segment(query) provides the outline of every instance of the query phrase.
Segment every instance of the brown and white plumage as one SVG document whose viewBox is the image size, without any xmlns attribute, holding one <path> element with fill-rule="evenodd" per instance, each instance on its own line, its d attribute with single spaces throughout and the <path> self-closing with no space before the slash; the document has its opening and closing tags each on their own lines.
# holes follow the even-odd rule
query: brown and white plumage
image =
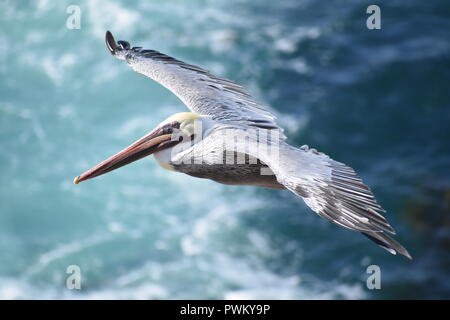
<svg viewBox="0 0 450 320">
<path fill-rule="evenodd" d="M 217 77 L 201 68 L 183 62 L 156 51 L 133 48 L 125 41 L 115 42 L 111 33 L 107 31 L 106 38 L 107 46 L 113 56 L 128 63 L 133 70 L 158 82 L 171 91 L 190 109 L 193 113 L 177 114 L 165 121 L 156 129 L 125 150 L 76 178 L 75 183 L 107 172 L 154 152 L 155 158 L 164 167 L 197 177 L 211 179 L 221 183 L 239 185 L 251 185 L 281 189 L 287 189 L 303 199 L 308 206 L 320 216 L 348 229 L 360 232 L 385 249 L 394 254 L 399 253 L 409 258 L 412 258 L 405 248 L 386 234 L 395 234 L 394 230 L 383 216 L 384 211 L 375 199 L 373 194 L 353 169 L 307 146 L 296 148 L 286 143 L 282 128 L 278 126 L 273 115 L 256 102 L 242 87 L 232 81 Z M 170 147 L 166 143 L 156 151 L 155 136 L 169 133 L 173 135 L 177 129 L 192 139 L 173 138 Z M 229 148 L 236 155 L 243 155 L 246 161 L 231 165 L 223 161 Z M 126 153 L 133 152 L 133 159 L 122 159 Z M 138 147 L 148 143 L 153 150 Z M 200 132 L 193 130 L 200 125 Z M 261 175 L 262 169 L 268 169 Z"/>
</svg>

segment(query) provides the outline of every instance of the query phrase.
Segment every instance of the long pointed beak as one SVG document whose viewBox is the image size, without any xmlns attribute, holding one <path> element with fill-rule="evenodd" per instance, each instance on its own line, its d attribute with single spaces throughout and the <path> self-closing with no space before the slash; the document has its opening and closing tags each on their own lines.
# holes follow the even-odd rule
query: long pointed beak
<svg viewBox="0 0 450 320">
<path fill-rule="evenodd" d="M 162 128 L 158 128 L 148 134 L 118 153 L 107 159 L 96 166 L 88 170 L 76 177 L 73 181 L 74 184 L 96 177 L 124 166 L 154 153 L 173 146 L 180 141 L 171 141 L 172 134 L 167 134 Z"/>
</svg>

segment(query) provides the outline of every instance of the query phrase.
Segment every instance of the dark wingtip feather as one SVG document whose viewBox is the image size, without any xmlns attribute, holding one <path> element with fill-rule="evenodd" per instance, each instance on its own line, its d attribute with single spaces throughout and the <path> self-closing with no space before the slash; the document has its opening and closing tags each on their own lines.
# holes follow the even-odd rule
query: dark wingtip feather
<svg viewBox="0 0 450 320">
<path fill-rule="evenodd" d="M 117 47 L 117 45 L 113 36 L 111 32 L 108 30 L 105 35 L 105 42 L 108 49 L 113 56 Z"/>
<path fill-rule="evenodd" d="M 395 240 L 384 233 L 382 232 L 361 232 L 361 233 L 374 242 L 384 249 L 388 251 L 393 254 L 399 253 L 400 254 L 406 257 L 411 260 L 412 260 L 412 258 L 408 251 L 399 243 Z"/>
</svg>

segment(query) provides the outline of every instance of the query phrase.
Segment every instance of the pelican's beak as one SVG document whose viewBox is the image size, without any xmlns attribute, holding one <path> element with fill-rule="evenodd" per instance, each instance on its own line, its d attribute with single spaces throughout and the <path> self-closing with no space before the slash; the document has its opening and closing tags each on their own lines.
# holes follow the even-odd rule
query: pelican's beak
<svg viewBox="0 0 450 320">
<path fill-rule="evenodd" d="M 172 130 L 167 131 L 167 128 L 161 127 L 151 132 L 115 155 L 102 162 L 96 166 L 88 170 L 75 178 L 73 182 L 75 184 L 101 175 L 126 165 L 154 153 L 173 146 L 179 142 L 178 140 L 172 141 Z"/>
</svg>

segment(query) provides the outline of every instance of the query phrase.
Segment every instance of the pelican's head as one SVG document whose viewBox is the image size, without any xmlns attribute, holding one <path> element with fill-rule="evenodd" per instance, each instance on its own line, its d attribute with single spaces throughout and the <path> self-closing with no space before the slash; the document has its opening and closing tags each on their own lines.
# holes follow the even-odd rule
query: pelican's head
<svg viewBox="0 0 450 320">
<path fill-rule="evenodd" d="M 163 151 L 165 155 L 170 154 L 170 149 L 181 143 L 187 143 L 191 144 L 203 137 L 204 137 L 212 126 L 213 121 L 208 117 L 189 112 L 176 113 L 161 123 L 153 130 L 126 148 L 92 168 L 86 171 L 74 179 L 75 184 L 98 176 L 121 167 L 152 154 L 156 156 L 160 155 L 158 161 L 161 165 L 161 155 Z"/>
</svg>

